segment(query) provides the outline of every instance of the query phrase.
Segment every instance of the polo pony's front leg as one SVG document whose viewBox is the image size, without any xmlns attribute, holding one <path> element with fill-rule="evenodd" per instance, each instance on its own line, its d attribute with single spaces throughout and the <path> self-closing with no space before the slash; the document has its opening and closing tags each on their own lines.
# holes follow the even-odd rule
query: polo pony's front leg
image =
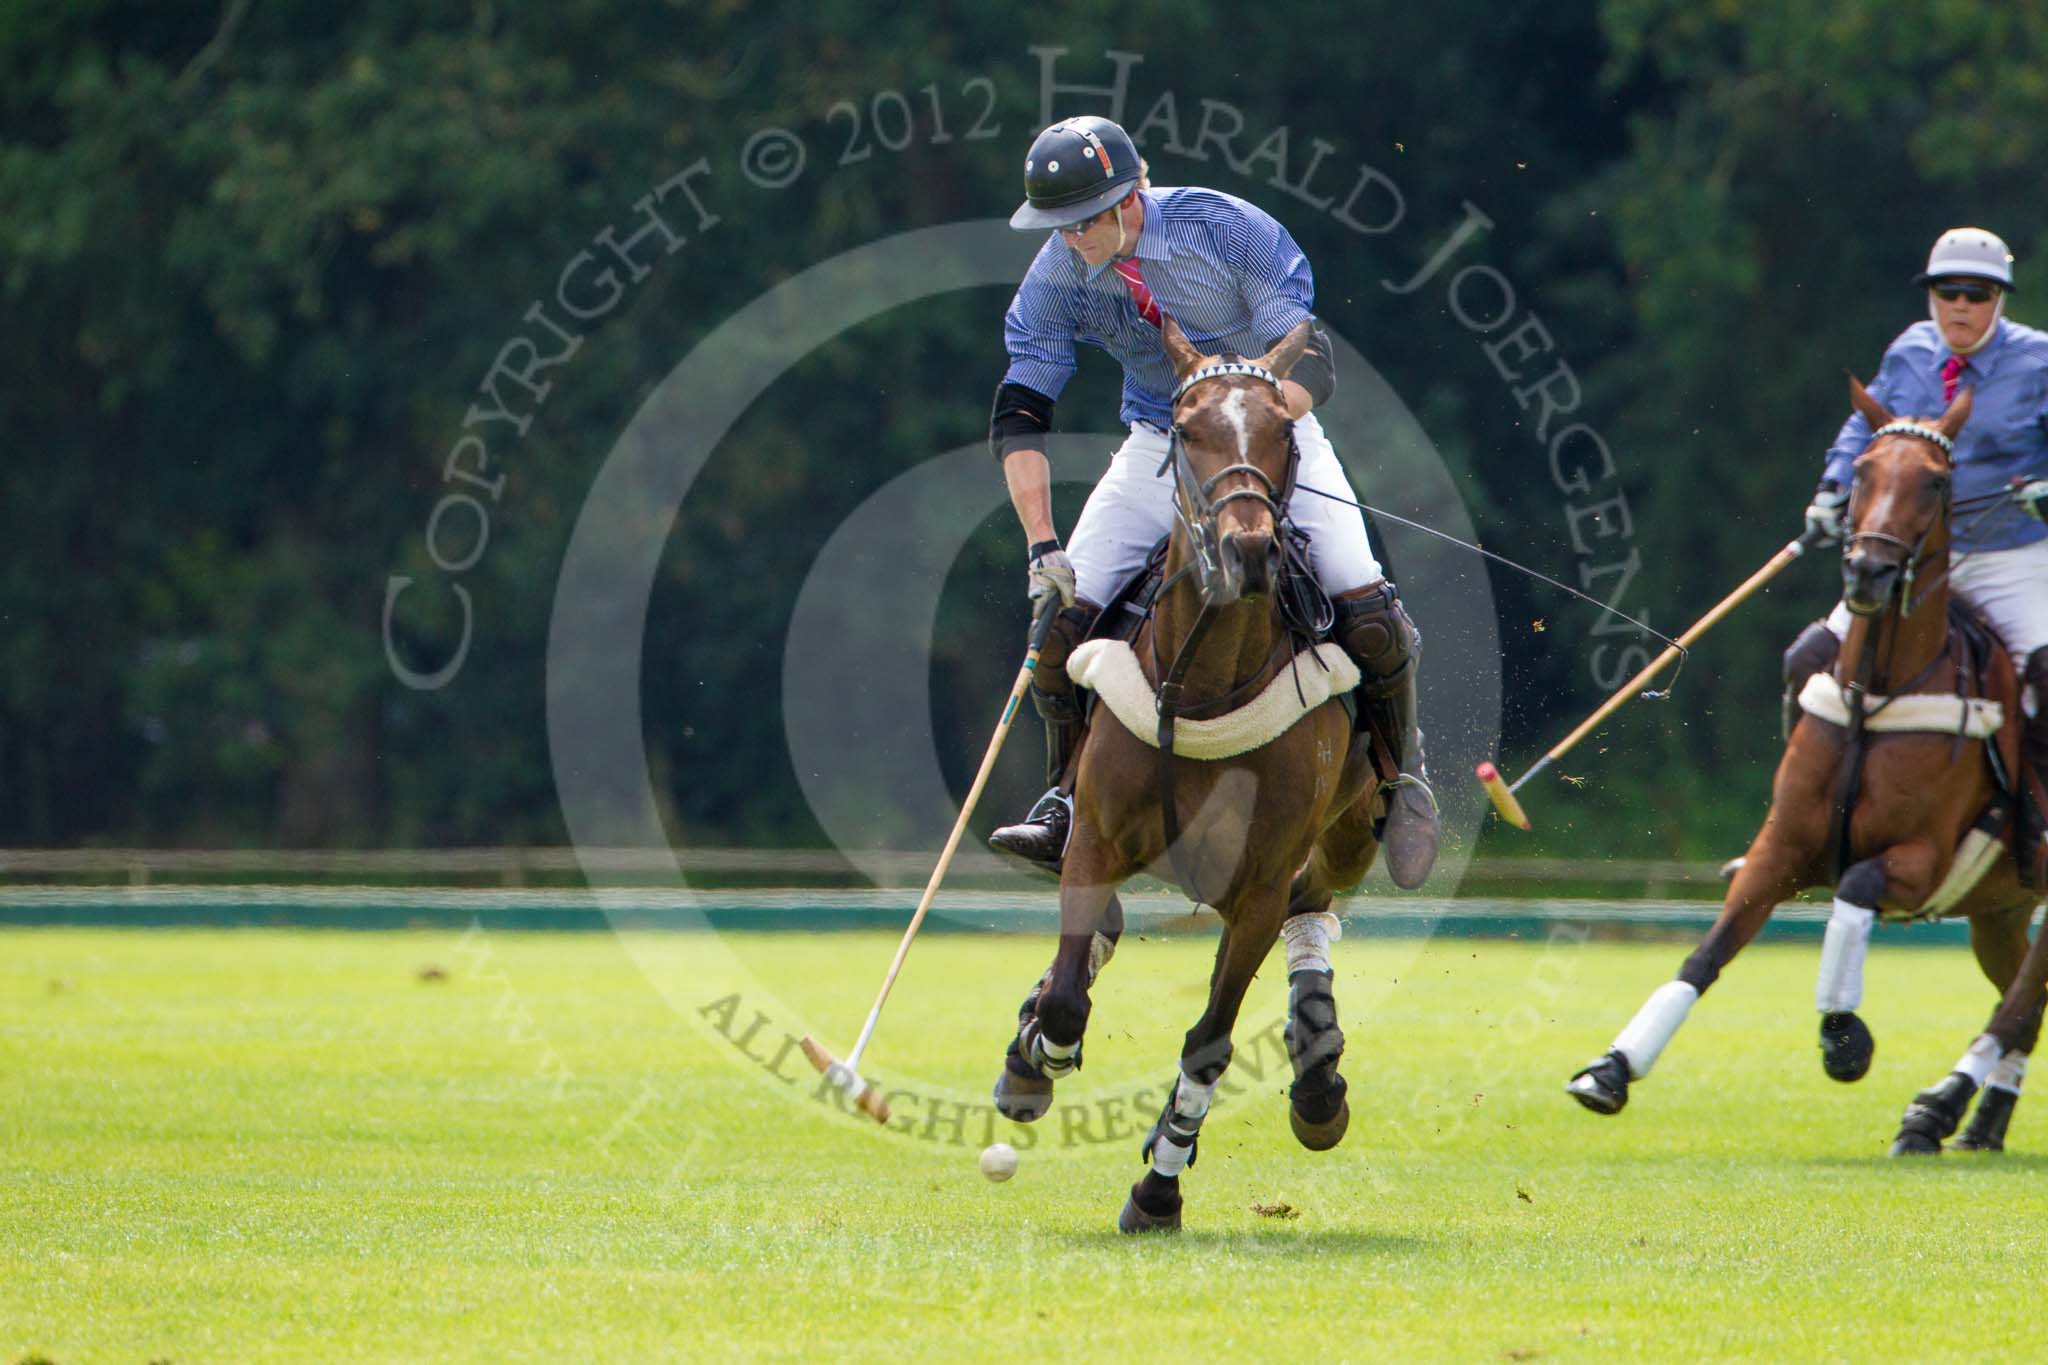
<svg viewBox="0 0 2048 1365">
<path fill-rule="evenodd" d="M 1588 1110 L 1605 1115 L 1617 1114 L 1628 1103 L 1630 1083 L 1646 1077 L 1701 995 L 1717 979 L 1720 972 L 1755 935 L 1777 905 L 1804 885 L 1796 870 L 1804 857 L 1772 837 L 1769 823 L 1752 846 L 1727 893 L 1720 916 L 1679 970 L 1677 978 L 1657 988 L 1617 1036 L 1609 1050 L 1580 1069 L 1567 1084 L 1567 1092 Z"/>
<path fill-rule="evenodd" d="M 1025 999 L 1019 1011 L 1018 1031 L 1007 1047 L 1003 1068 L 994 1089 L 994 1104 L 1004 1116 L 1018 1122 L 1033 1122 L 1051 1108 L 1054 1082 L 1080 1066 L 1082 1040 L 1090 1007 L 1088 992 L 1100 970 L 1112 956 L 1123 929 L 1123 912 L 1113 884 L 1083 882 L 1070 872 L 1062 876 L 1062 932 L 1054 960 Z"/>
<path fill-rule="evenodd" d="M 1200 1130 L 1233 1050 L 1230 1035 L 1250 983 L 1277 936 L 1280 905 L 1249 914 L 1242 911 L 1227 917 L 1212 978 L 1209 1006 L 1185 1037 L 1179 1070 L 1165 1107 L 1140 1150 L 1151 1169 L 1134 1185 L 1118 1218 L 1118 1230 L 1127 1234 L 1178 1231 L 1182 1220 L 1181 1172 L 1195 1163 Z"/>
</svg>

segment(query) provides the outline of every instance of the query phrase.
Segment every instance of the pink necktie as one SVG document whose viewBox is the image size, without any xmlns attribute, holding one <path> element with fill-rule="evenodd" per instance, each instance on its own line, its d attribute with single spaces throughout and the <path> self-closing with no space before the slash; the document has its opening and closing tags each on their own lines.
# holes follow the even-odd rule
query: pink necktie
<svg viewBox="0 0 2048 1365">
<path fill-rule="evenodd" d="M 1968 361 L 1960 355 L 1951 355 L 1944 363 L 1940 372 L 1943 383 L 1944 402 L 1954 402 L 1959 384 L 1959 377 L 1963 369 L 1967 367 Z"/>
<path fill-rule="evenodd" d="M 1136 260 L 1117 260 L 1112 263 L 1112 269 L 1124 281 L 1141 317 L 1148 323 L 1156 328 L 1161 326 L 1161 312 L 1144 280 Z"/>
</svg>

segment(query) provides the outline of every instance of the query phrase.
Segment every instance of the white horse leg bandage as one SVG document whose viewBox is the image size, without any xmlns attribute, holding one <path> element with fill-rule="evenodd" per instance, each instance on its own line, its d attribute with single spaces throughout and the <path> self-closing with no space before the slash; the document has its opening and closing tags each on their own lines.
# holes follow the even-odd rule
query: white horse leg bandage
<svg viewBox="0 0 2048 1365">
<path fill-rule="evenodd" d="M 1985 1033 L 1978 1036 L 1952 1069 L 1965 1074 L 1981 1088 L 1990 1080 L 2001 1062 L 2000 1046 L 1992 1035 Z M 2023 1058 L 2020 1064 L 2023 1074 L 2024 1064 Z"/>
<path fill-rule="evenodd" d="M 1178 1080 L 1171 1109 L 1172 1117 L 1186 1128 L 1199 1127 L 1212 1102 L 1217 1083 L 1203 1084 L 1195 1082 L 1183 1071 Z"/>
<path fill-rule="evenodd" d="M 2020 1090 L 2027 1070 L 2028 1054 L 2017 1050 L 2005 1054 L 1991 1072 L 1986 1084 L 1990 1088 L 2002 1089 L 2017 1094 Z"/>
<path fill-rule="evenodd" d="M 1177 1177 L 1187 1165 L 1193 1153 L 1195 1139 L 1212 1101 L 1216 1085 L 1195 1083 L 1183 1070 L 1178 1079 L 1173 1099 L 1153 1150 L 1152 1163 L 1154 1172 L 1165 1178 Z"/>
<path fill-rule="evenodd" d="M 1282 936 L 1286 946 L 1288 975 L 1305 970 L 1329 972 L 1333 970 L 1329 957 L 1329 944 L 1341 938 L 1341 926 L 1335 914 L 1326 911 L 1300 914 L 1291 917 L 1282 924 Z"/>
<path fill-rule="evenodd" d="M 1080 1049 L 1079 1041 L 1073 1044 L 1059 1044 L 1045 1037 L 1040 1033 L 1037 1040 L 1039 1050 L 1043 1058 L 1044 1069 L 1050 1071 L 1056 1067 L 1060 1069 L 1060 1075 L 1072 1069 L 1072 1061 Z"/>
<path fill-rule="evenodd" d="M 1816 1009 L 1824 1013 L 1851 1011 L 1860 1005 L 1863 992 L 1863 969 L 1875 916 L 1874 909 L 1854 905 L 1837 898 L 1826 929 L 1816 987 Z"/>
<path fill-rule="evenodd" d="M 1699 993 L 1695 987 L 1684 981 L 1671 981 L 1656 990 L 1616 1038 L 1613 1045 L 1628 1061 L 1631 1077 L 1638 1080 L 1647 1076 L 1665 1047 L 1687 1016 Z"/>
<path fill-rule="evenodd" d="M 1169 1133 L 1163 1132 L 1153 1147 L 1152 1166 L 1153 1172 L 1164 1178 L 1176 1178 L 1186 1168 L 1193 1151 L 1192 1140 L 1184 1147 Z"/>
</svg>

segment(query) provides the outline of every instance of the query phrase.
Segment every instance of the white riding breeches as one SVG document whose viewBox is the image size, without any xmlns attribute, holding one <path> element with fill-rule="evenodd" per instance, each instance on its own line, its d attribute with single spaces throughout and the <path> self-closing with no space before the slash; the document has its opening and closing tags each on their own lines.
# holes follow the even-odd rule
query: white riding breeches
<svg viewBox="0 0 2048 1365">
<path fill-rule="evenodd" d="M 2036 541 L 2017 548 L 1951 555 L 1950 586 L 1959 600 L 1978 613 L 2012 656 L 2015 667 L 2024 671 L 2029 654 L 2048 645 L 2048 541 Z M 1839 640 L 1846 637 L 1851 617 L 1846 605 L 1838 603 L 1826 623 Z"/>
<path fill-rule="evenodd" d="M 1171 471 L 1160 469 L 1169 448 L 1166 434 L 1146 424 L 1135 422 L 1090 496 L 1065 546 L 1076 575 L 1076 596 L 1099 606 L 1142 564 L 1153 545 L 1173 528 L 1174 481 Z M 1287 508 L 1291 521 L 1310 535 L 1309 560 L 1319 585 L 1332 596 L 1379 581 L 1383 574 L 1370 546 L 1360 510 L 1302 490 L 1306 486 L 1356 501 L 1343 467 L 1313 414 L 1296 421 L 1295 430 L 1300 456 L 1296 490 Z"/>
</svg>

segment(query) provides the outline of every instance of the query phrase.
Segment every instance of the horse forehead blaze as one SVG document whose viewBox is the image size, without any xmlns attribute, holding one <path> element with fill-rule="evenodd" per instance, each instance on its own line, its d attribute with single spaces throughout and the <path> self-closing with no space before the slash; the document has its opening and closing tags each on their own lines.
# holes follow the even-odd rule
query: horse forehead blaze
<svg viewBox="0 0 2048 1365">
<path fill-rule="evenodd" d="M 1213 383 L 1214 393 L 1199 393 L 1180 424 L 1191 453 L 1213 454 L 1219 465 L 1244 462 L 1264 466 L 1276 450 L 1284 454 L 1284 413 L 1266 383 L 1249 379 Z"/>
</svg>

